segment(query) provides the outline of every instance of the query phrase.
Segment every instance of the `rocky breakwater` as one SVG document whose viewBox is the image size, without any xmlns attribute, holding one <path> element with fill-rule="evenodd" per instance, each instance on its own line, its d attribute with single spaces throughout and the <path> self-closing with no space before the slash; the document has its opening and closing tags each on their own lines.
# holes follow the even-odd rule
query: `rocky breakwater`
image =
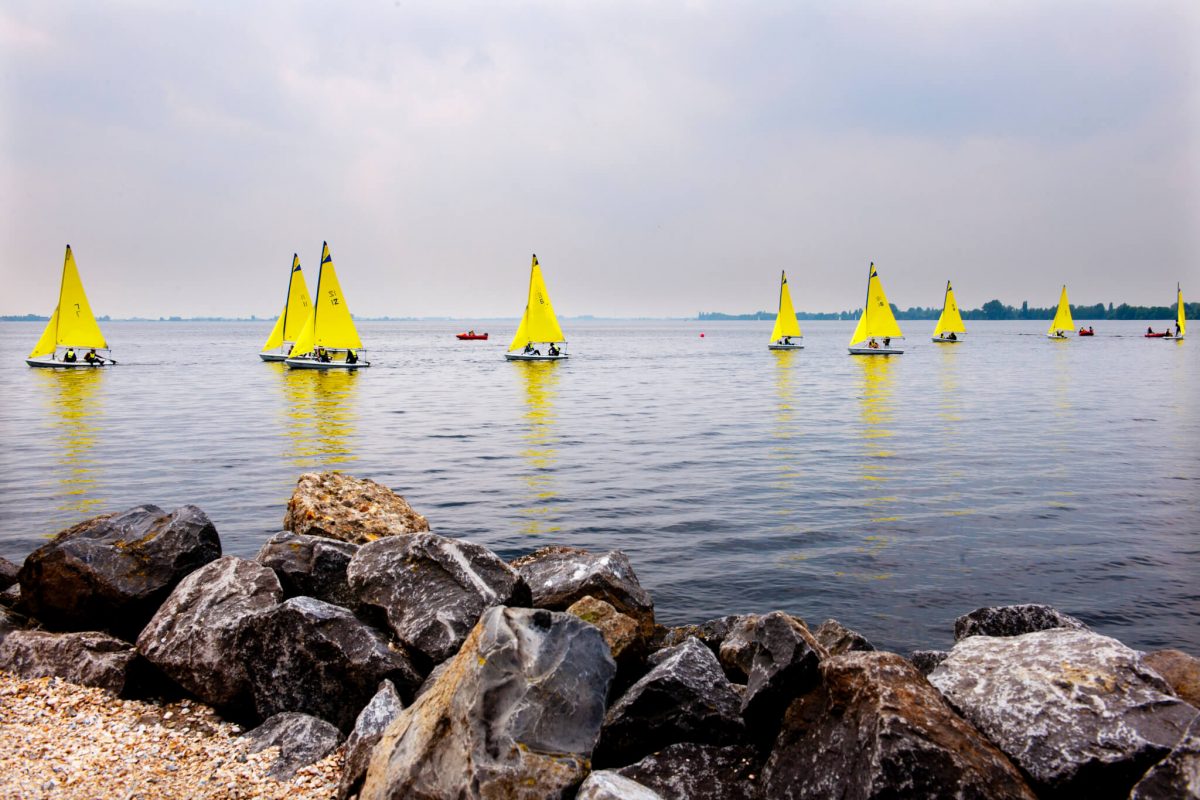
<svg viewBox="0 0 1200 800">
<path fill-rule="evenodd" d="M 126 695 L 198 699 L 247 727 L 242 750 L 273 752 L 268 775 L 285 782 L 315 760 L 342 756 L 339 798 L 589 798 L 593 800 L 773 800 L 777 798 L 1155 798 L 1200 797 L 1200 714 L 1195 705 L 1200 661 L 1176 650 L 1142 654 L 1047 606 L 980 608 L 954 621 L 955 647 L 903 656 L 875 650 L 867 638 L 830 619 L 814 627 L 788 610 L 730 616 L 668 630 L 655 621 L 653 600 L 623 553 L 547 547 L 508 562 L 477 544 L 439 536 L 399 497 L 377 484 L 343 475 L 304 475 L 287 509 L 284 532 L 268 536 L 255 560 L 222 555 L 216 530 L 200 510 L 190 506 L 168 514 L 148 505 L 81 523 L 33 553 L 15 574 L 21 588 L 0 593 L 0 668 L 27 677 L 52 675 Z"/>
</svg>

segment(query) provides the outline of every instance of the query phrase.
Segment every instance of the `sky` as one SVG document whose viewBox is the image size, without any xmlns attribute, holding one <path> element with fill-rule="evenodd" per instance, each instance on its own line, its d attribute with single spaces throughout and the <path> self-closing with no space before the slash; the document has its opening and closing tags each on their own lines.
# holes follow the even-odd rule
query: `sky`
<svg viewBox="0 0 1200 800">
<path fill-rule="evenodd" d="M 293 251 L 314 288 L 322 240 L 328 240 L 348 304 L 356 316 L 519 316 L 525 303 L 530 255 L 536 252 L 560 315 L 672 316 L 774 309 L 784 268 L 798 309 L 833 312 L 860 307 L 871 260 L 897 306 L 938 306 L 949 277 L 964 308 L 993 299 L 1049 307 L 1065 282 L 1075 303 L 1170 304 L 1178 280 L 1189 298 L 1200 299 L 1200 2 L 914 0 L 910 2 L 328 2 L 324 0 L 67 2 L 10 0 L 0 7 L 0 314 L 50 313 L 56 301 L 64 244 L 72 244 L 95 313 L 115 316 L 268 316 L 281 308 Z"/>
</svg>

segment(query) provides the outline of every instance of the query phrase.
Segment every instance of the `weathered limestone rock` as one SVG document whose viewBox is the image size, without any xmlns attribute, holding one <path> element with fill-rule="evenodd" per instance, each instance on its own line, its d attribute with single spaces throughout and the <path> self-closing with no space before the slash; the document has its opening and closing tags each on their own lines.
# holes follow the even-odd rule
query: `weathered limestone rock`
<svg viewBox="0 0 1200 800">
<path fill-rule="evenodd" d="M 0 640 L 0 669 L 28 678 L 43 677 L 58 677 L 73 683 L 101 688 L 120 695 L 126 688 L 132 663 L 137 655 L 134 648 L 127 642 L 99 632 L 82 632 L 60 633 L 32 630 L 13 630 Z"/>
<path fill-rule="evenodd" d="M 852 652 L 825 660 L 821 665 L 822 682 L 811 692 L 797 699 L 787 711 L 781 731 L 763 773 L 763 796 L 781 800 L 839 797 L 848 800 L 901 797 L 942 798 L 1010 798 L 1033 800 L 1034 795 L 1005 755 L 959 717 L 909 662 L 897 654 L 880 652 Z"/>
<path fill-rule="evenodd" d="M 1139 654 L 1113 639 L 1084 630 L 1052 629 L 1011 637 L 972 636 L 958 641 L 948 658 L 929 675 L 929 679 L 961 714 L 1001 749 L 1038 784 L 1039 793 L 1056 796 L 1123 797 L 1148 767 L 1166 755 L 1198 712 L 1173 696 L 1161 678 L 1143 664 Z"/>
<path fill-rule="evenodd" d="M 450 539 L 429 532 L 380 540 L 363 546 L 351 561 L 347 573 L 350 586 L 361 605 L 374 609 L 383 616 L 394 635 L 407 647 L 423 656 L 431 666 L 455 654 L 486 608 L 501 605 L 528 606 L 530 598 L 528 588 L 517 572 L 487 549 L 467 541 Z"/>
<path fill-rule="evenodd" d="M 610 603 L 588 596 L 568 607 L 567 612 L 597 627 L 608 645 L 611 653 L 620 668 L 630 667 L 645 657 L 645 641 L 641 638 L 639 625 L 636 620 L 616 610 Z"/>
<path fill-rule="evenodd" d="M 19 568 L 12 562 L 4 558 L 0 557 L 0 591 L 6 590 L 11 586 L 17 583 Z"/>
<path fill-rule="evenodd" d="M 534 607 L 563 611 L 587 595 L 608 603 L 622 613 L 638 621 L 642 637 L 648 641 L 655 635 L 653 603 L 650 595 L 640 584 L 627 556 L 618 549 L 599 555 L 581 549 L 561 546 L 544 547 L 513 561 L 512 565 L 530 586 Z"/>
<path fill-rule="evenodd" d="M 723 744 L 734 742 L 744 733 L 744 724 L 739 713 L 740 701 L 710 650 L 697 639 L 690 638 L 682 644 L 655 653 L 648 659 L 653 668 L 608 709 L 595 757 L 597 765 L 625 764 L 676 742 Z"/>
<path fill-rule="evenodd" d="M 357 796 L 364 780 L 373 750 L 387 728 L 404 709 L 403 703 L 392 682 L 384 679 L 375 695 L 358 716 L 353 730 L 346 742 L 344 765 L 338 793 L 339 800 L 345 800 Z"/>
<path fill-rule="evenodd" d="M 132 641 L 173 588 L 187 574 L 222 555 L 217 531 L 203 511 L 194 506 L 184 506 L 168 514 L 153 505 L 144 505 L 116 514 L 97 517 L 65 530 L 29 555 L 19 572 L 24 609 L 51 628 L 71 630 L 106 630 Z"/>
<path fill-rule="evenodd" d="M 328 722 L 317 717 L 296 712 L 281 712 L 271 716 L 258 726 L 244 734 L 244 738 L 250 740 L 250 752 L 255 753 L 271 747 L 278 747 L 281 751 L 267 773 L 272 777 L 281 781 L 290 780 L 300 768 L 316 762 L 333 752 L 341 742 L 342 736 L 339 730 Z"/>
<path fill-rule="evenodd" d="M 665 800 L 759 800 L 760 772 L 760 761 L 753 748 L 737 745 L 724 747 L 690 743 L 672 744 L 632 765 L 619 769 L 618 773 L 652 789 Z"/>
<path fill-rule="evenodd" d="M 311 598 L 298 597 L 242 620 L 236 642 L 243 655 L 255 707 L 261 719 L 283 711 L 299 711 L 324 718 L 345 732 L 351 729 L 358 711 L 371 699 L 381 679 L 391 679 L 403 693 L 411 693 L 421 679 L 406 655 L 346 609 Z"/>
<path fill-rule="evenodd" d="M 1130 795 L 1130 800 L 1200 800 L 1200 717 L 1193 721 L 1184 737 L 1179 741 L 1169 755 L 1153 766 L 1135 786 Z"/>
<path fill-rule="evenodd" d="M 970 636 L 980 635 L 994 637 L 1015 636 L 1038 631 L 1060 628 L 1087 630 L 1087 626 L 1078 619 L 1062 613 L 1050 606 L 1037 604 L 1025 604 L 1008 606 L 980 608 L 955 619 L 955 642 Z"/>
<path fill-rule="evenodd" d="M 356 544 L 363 544 L 387 536 L 429 531 L 428 521 L 414 510 L 402 497 L 372 480 L 357 478 L 335 472 L 302 474 L 288 504 L 282 528 L 295 533 L 318 535 Z"/>
<path fill-rule="evenodd" d="M 397 717 L 375 748 L 360 797 L 364 800 L 392 798 L 507 798 L 511 800 L 535 800 L 570 797 L 589 769 L 588 759 L 600 730 L 606 692 L 616 667 L 598 630 L 571 615 L 543 610 L 494 607 L 485 612 L 459 652 L 433 686 Z"/>
<path fill-rule="evenodd" d="M 840 655 L 847 652 L 858 651 L 874 651 L 875 647 L 862 635 L 844 626 L 835 619 L 826 619 L 812 634 L 830 655 Z"/>
<path fill-rule="evenodd" d="M 790 701 L 812 688 L 819 680 L 818 664 L 829 655 L 801 621 L 778 610 L 756 618 L 751 626 L 737 627 L 722 646 L 722 655 L 732 643 L 737 651 L 729 660 L 739 668 L 745 668 L 747 679 L 741 702 L 741 713 L 751 733 L 768 740 L 773 739 L 780 720 Z"/>
<path fill-rule="evenodd" d="M 243 621 L 254 614 L 271 609 L 283 601 L 283 592 L 275 573 L 265 566 L 233 556 L 224 556 L 196 570 L 181 581 L 137 638 L 137 648 L 144 658 L 185 689 L 204 702 L 216 706 L 228 706 L 246 698 L 249 685 L 242 654 L 237 647 L 238 628 Z"/>
<path fill-rule="evenodd" d="M 1152 652 L 1143 657 L 1144 663 L 1162 676 L 1177 696 L 1181 699 L 1200 709 L 1200 660 L 1178 650 L 1169 649 Z"/>
<path fill-rule="evenodd" d="M 575 800 L 666 800 L 662 796 L 639 783 L 616 772 L 607 770 L 592 771 L 581 785 Z"/>
<path fill-rule="evenodd" d="M 681 643 L 690 637 L 695 637 L 717 654 L 721 645 L 732 629 L 745 619 L 745 615 L 730 615 L 706 621 L 696 625 L 681 626 L 670 629 L 662 640 L 661 647 L 672 647 Z"/>
<path fill-rule="evenodd" d="M 927 676 L 950 655 L 948 651 L 934 650 L 915 650 L 910 653 L 908 658 L 922 675 Z"/>
<path fill-rule="evenodd" d="M 259 551 L 254 560 L 274 570 L 287 597 L 307 596 L 345 607 L 352 607 L 355 601 L 347 583 L 346 570 L 360 546 L 322 536 L 306 535 L 283 531 L 270 538 Z"/>
</svg>

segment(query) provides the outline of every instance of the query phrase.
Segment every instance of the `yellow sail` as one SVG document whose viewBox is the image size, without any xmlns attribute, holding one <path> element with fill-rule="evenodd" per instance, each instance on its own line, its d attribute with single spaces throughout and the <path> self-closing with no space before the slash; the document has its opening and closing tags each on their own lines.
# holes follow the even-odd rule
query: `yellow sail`
<svg viewBox="0 0 1200 800">
<path fill-rule="evenodd" d="M 532 258 L 531 272 L 527 302 L 524 314 L 516 333 L 509 347 L 510 352 L 531 342 L 566 342 L 565 337 L 554 312 L 535 253 Z"/>
<path fill-rule="evenodd" d="M 297 355 L 309 353 L 320 347 L 336 350 L 362 348 L 361 343 L 338 281 L 327 243 L 323 243 L 323 248 L 318 280 L 316 299 L 304 324 L 294 343 L 293 353 Z"/>
<path fill-rule="evenodd" d="M 943 310 L 933 333 L 936 338 L 944 333 L 966 333 L 965 328 L 950 281 L 947 281 Z"/>
<path fill-rule="evenodd" d="M 289 283 L 284 307 L 262 349 L 264 351 L 277 349 L 286 341 L 295 342 L 308 318 L 311 302 L 302 274 L 298 255 L 294 253 L 292 266 L 289 271 Z"/>
<path fill-rule="evenodd" d="M 60 288 L 59 302 L 47 326 L 30 356 L 52 354 L 57 346 L 106 349 L 107 344 L 90 307 L 80 278 L 71 247 L 67 244 Z"/>
<path fill-rule="evenodd" d="M 869 268 L 867 296 L 863 311 L 850 342 L 852 345 L 870 338 L 880 337 L 902 338 L 903 334 L 895 318 L 872 261 Z"/>
<path fill-rule="evenodd" d="M 262 348 L 263 351 L 274 350 L 281 347 L 284 340 L 283 332 L 285 316 L 284 312 L 277 319 L 267 339 Z"/>
<path fill-rule="evenodd" d="M 1185 308 L 1181 288 L 1177 283 L 1177 326 L 1176 337 L 1180 338 L 1186 335 L 1186 327 Z"/>
<path fill-rule="evenodd" d="M 1060 299 L 1056 313 L 1048 331 L 1048 335 L 1053 335 L 1058 331 L 1074 331 L 1074 325 L 1072 315 L 1071 315 L 1066 286 L 1064 284 L 1061 294 Z"/>
<path fill-rule="evenodd" d="M 56 306 L 41 336 L 35 345 L 28 358 L 35 358 L 39 356 L 51 355 L 55 352 L 57 344 L 57 339 L 58 317 L 59 311 L 57 306 Z"/>
<path fill-rule="evenodd" d="M 777 342 L 783 337 L 801 337 L 802 333 L 796 317 L 785 272 L 781 272 L 781 285 L 778 311 L 771 337 L 771 342 Z"/>
</svg>

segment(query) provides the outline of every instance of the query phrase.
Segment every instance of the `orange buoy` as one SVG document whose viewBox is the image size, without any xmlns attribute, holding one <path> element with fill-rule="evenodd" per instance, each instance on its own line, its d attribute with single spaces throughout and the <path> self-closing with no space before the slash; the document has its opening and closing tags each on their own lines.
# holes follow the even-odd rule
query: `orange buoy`
<svg viewBox="0 0 1200 800">
<path fill-rule="evenodd" d="M 700 335 L 700 338 L 704 338 L 705 336 L 706 335 L 702 332 L 698 335 Z"/>
</svg>

